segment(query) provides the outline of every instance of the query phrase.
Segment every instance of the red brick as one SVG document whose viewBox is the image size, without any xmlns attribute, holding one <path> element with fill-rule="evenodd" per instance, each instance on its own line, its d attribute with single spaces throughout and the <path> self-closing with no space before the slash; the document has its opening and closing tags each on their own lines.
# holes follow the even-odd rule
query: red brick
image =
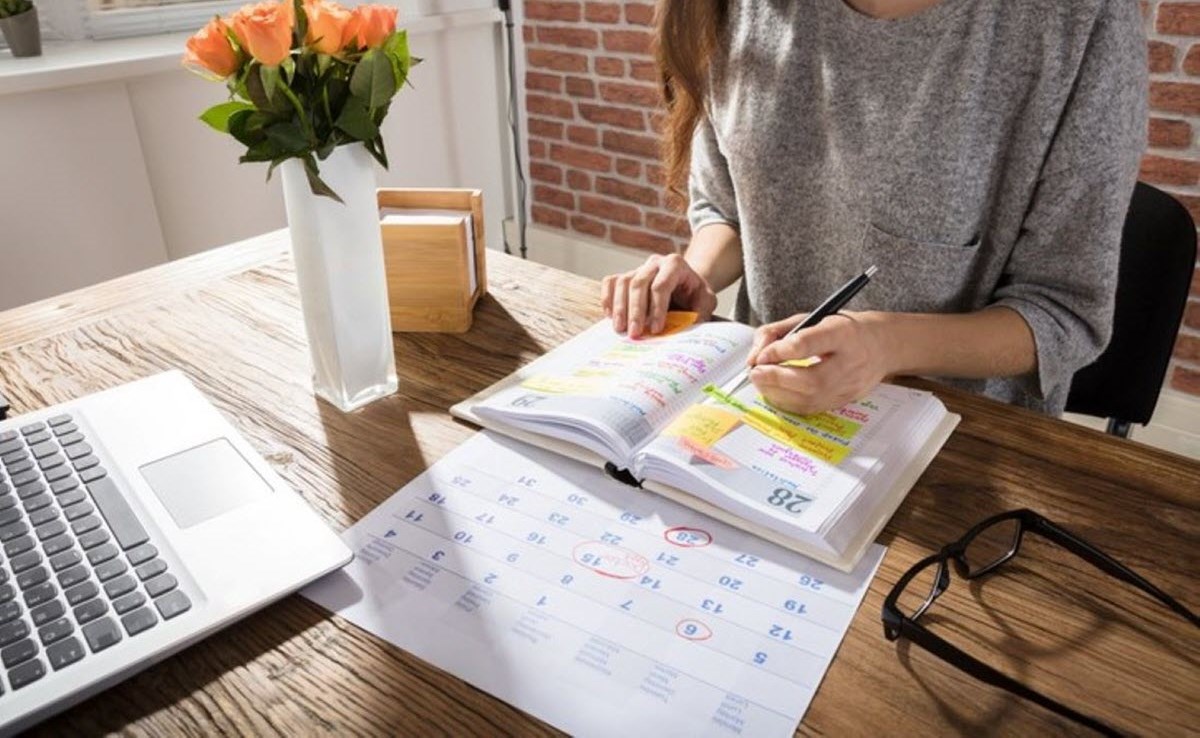
<svg viewBox="0 0 1200 738">
<path fill-rule="evenodd" d="M 560 75 L 548 74 L 539 72 L 527 71 L 526 76 L 526 86 L 527 90 L 536 90 L 554 93 L 561 93 L 563 88 L 563 79 Z"/>
<path fill-rule="evenodd" d="M 608 77 L 622 77 L 625 72 L 625 64 L 622 59 L 611 57 L 596 57 L 593 62 L 593 67 L 597 75 Z"/>
<path fill-rule="evenodd" d="M 630 183 L 606 177 L 597 177 L 595 181 L 596 191 L 601 194 L 607 195 L 644 206 L 659 207 L 659 197 L 656 189 Z"/>
<path fill-rule="evenodd" d="M 1182 323 L 1189 328 L 1196 330 L 1200 330 L 1200 301 L 1194 300 L 1189 300 L 1186 305 Z"/>
<path fill-rule="evenodd" d="M 668 215 L 652 212 L 646 214 L 645 223 L 648 228 L 667 235 L 687 238 L 691 237 L 691 229 L 686 218 L 678 215 Z"/>
<path fill-rule="evenodd" d="M 581 215 L 573 215 L 570 220 L 572 229 L 578 232 L 598 238 L 604 238 L 608 227 L 600 221 Z"/>
<path fill-rule="evenodd" d="M 632 59 L 630 61 L 630 76 L 635 79 L 643 81 L 658 83 L 660 79 L 657 66 L 654 62 Z"/>
<path fill-rule="evenodd" d="M 1188 210 L 1193 219 L 1196 224 L 1200 225 L 1200 196 L 1192 196 L 1172 193 L 1172 196 L 1179 200 Z M 1200 296 L 1200 279 L 1200 271 L 1197 271 L 1193 280 L 1193 284 L 1191 292 L 1193 295 Z"/>
<path fill-rule="evenodd" d="M 580 2 L 571 2 L 536 0 L 525 0 L 524 5 L 524 15 L 527 20 L 539 20 L 568 21 L 577 22 L 582 18 L 582 7 Z"/>
<path fill-rule="evenodd" d="M 1171 382 L 1171 388 L 1193 395 L 1200 395 L 1200 371 L 1181 366 L 1176 366 L 1172 375 Z"/>
<path fill-rule="evenodd" d="M 602 143 L 604 149 L 618 153 L 634 155 L 657 160 L 660 152 L 660 144 L 657 138 L 626 133 L 618 131 L 604 131 Z"/>
<path fill-rule="evenodd" d="M 529 155 L 531 159 L 545 159 L 547 154 L 545 141 L 531 139 L 527 142 Z"/>
<path fill-rule="evenodd" d="M 1186 148 L 1191 145 L 1192 137 L 1192 130 L 1190 124 L 1184 121 L 1155 118 L 1151 118 L 1149 122 L 1149 145 L 1153 146 L 1171 148 Z"/>
<path fill-rule="evenodd" d="M 1187 334 L 1180 334 L 1176 343 L 1173 353 L 1173 357 L 1178 360 L 1198 364 L 1200 364 L 1200 337 Z"/>
<path fill-rule="evenodd" d="M 1147 155 L 1143 157 L 1140 172 L 1140 178 L 1153 184 L 1184 186 L 1197 184 L 1200 180 L 1200 162 L 1183 160 L 1154 155 Z"/>
<path fill-rule="evenodd" d="M 654 22 L 654 7 L 652 4 L 630 3 L 625 4 L 625 18 L 628 24 L 651 26 Z"/>
<path fill-rule="evenodd" d="M 534 203 L 531 207 L 532 220 L 536 223 L 548 225 L 561 229 L 567 229 L 567 214 L 559 210 Z"/>
<path fill-rule="evenodd" d="M 531 67 L 547 69 L 558 71 L 582 73 L 587 71 L 588 65 L 587 57 L 577 53 L 560 51 L 529 48 L 526 53 L 528 63 Z"/>
<path fill-rule="evenodd" d="M 656 109 L 660 106 L 661 100 L 659 88 L 647 85 L 612 82 L 600 82 L 599 87 L 601 97 L 606 101 L 617 104 L 627 104 Z"/>
<path fill-rule="evenodd" d="M 566 77 L 566 90 L 569 95 L 576 97 L 591 98 L 595 98 L 595 83 L 590 79 L 579 77 Z"/>
<path fill-rule="evenodd" d="M 670 239 L 662 236 L 642 231 L 633 230 L 614 225 L 610 229 L 610 239 L 616 244 L 666 254 L 676 252 L 675 243 Z"/>
<path fill-rule="evenodd" d="M 1152 40 L 1148 42 L 1149 72 L 1154 73 L 1168 73 L 1174 69 L 1177 49 L 1173 44 L 1164 41 Z"/>
<path fill-rule="evenodd" d="M 1200 84 L 1183 82 L 1152 82 L 1150 86 L 1150 107 L 1155 110 L 1194 115 L 1200 114 Z"/>
<path fill-rule="evenodd" d="M 637 161 L 629 159 L 617 159 L 616 164 L 616 171 L 623 176 L 631 178 L 638 178 L 641 174 L 641 163 Z"/>
<path fill-rule="evenodd" d="M 603 35 L 603 45 L 607 51 L 641 54 L 651 54 L 653 37 L 651 32 L 636 30 L 604 30 Z"/>
<path fill-rule="evenodd" d="M 574 119 L 574 109 L 569 101 L 558 98 L 549 97 L 542 95 L 526 94 L 526 108 L 529 113 L 533 114 L 565 119 Z"/>
<path fill-rule="evenodd" d="M 530 162 L 530 175 L 533 180 L 555 184 L 561 184 L 563 181 L 563 172 L 561 168 L 557 166 L 540 162 Z"/>
<path fill-rule="evenodd" d="M 1192 45 L 1184 59 L 1182 67 L 1185 73 L 1192 76 L 1200 76 L 1200 45 Z"/>
<path fill-rule="evenodd" d="M 592 151 L 571 146 L 554 144 L 550 148 L 550 159 L 557 162 L 582 169 L 608 173 L 612 168 L 612 156 L 596 151 Z"/>
<path fill-rule="evenodd" d="M 535 38 L 535 32 L 533 26 L 526 25 L 522 29 L 523 38 L 526 43 L 530 43 L 534 42 Z"/>
<path fill-rule="evenodd" d="M 620 19 L 620 3 L 616 2 L 587 2 L 585 8 L 585 17 L 589 22 L 598 23 L 617 23 Z"/>
<path fill-rule="evenodd" d="M 1200 5 L 1193 2 L 1172 2 L 1159 4 L 1156 19 L 1156 29 L 1159 34 L 1174 35 L 1200 36 Z"/>
<path fill-rule="evenodd" d="M 587 121 L 598 124 L 605 124 L 637 131 L 645 130 L 645 121 L 643 112 L 633 110 L 581 103 L 578 105 L 580 115 Z"/>
<path fill-rule="evenodd" d="M 533 189 L 533 193 L 534 201 L 545 204 L 548 204 L 569 211 L 574 210 L 575 204 L 575 197 L 572 193 L 545 185 L 538 184 Z"/>
<path fill-rule="evenodd" d="M 575 191 L 591 191 L 592 187 L 591 182 L 591 176 L 584 172 L 574 169 L 569 169 L 566 173 L 566 179 L 568 187 Z"/>
<path fill-rule="evenodd" d="M 567 138 L 573 143 L 584 146 L 595 147 L 599 145 L 599 135 L 596 128 L 588 126 L 572 125 L 567 127 Z"/>
<path fill-rule="evenodd" d="M 1190 290 L 1190 294 L 1193 298 L 1200 299 L 1200 266 L 1193 273 L 1193 275 Z M 1193 218 L 1195 223 L 1200 223 L 1200 219 Z"/>
<path fill-rule="evenodd" d="M 1148 20 L 1150 11 L 1150 8 L 1148 0 L 1140 0 L 1140 6 L 1143 20 Z"/>
<path fill-rule="evenodd" d="M 594 30 L 582 28 L 538 26 L 537 37 L 540 43 L 574 48 L 591 49 L 598 48 L 599 34 Z"/>
<path fill-rule="evenodd" d="M 564 124 L 560 122 L 530 117 L 527 122 L 528 132 L 532 135 L 553 139 L 562 139 L 564 132 Z"/>
<path fill-rule="evenodd" d="M 624 203 L 589 195 L 581 195 L 578 197 L 579 203 L 579 209 L 584 213 L 607 220 L 633 225 L 641 225 L 641 212 L 637 207 Z"/>
<path fill-rule="evenodd" d="M 665 171 L 660 165 L 647 163 L 645 166 L 646 172 L 646 180 L 650 183 L 661 187 L 665 185 Z"/>
</svg>

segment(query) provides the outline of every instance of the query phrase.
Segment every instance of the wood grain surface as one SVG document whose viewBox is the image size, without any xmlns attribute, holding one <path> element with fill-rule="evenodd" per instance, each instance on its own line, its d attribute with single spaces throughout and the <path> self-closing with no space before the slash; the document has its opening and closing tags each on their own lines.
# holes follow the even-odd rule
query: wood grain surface
<svg viewBox="0 0 1200 738">
<path fill-rule="evenodd" d="M 463 334 L 397 334 L 395 344 L 401 391 L 354 414 L 343 414 L 313 397 L 302 319 L 285 233 L 279 232 L 46 301 L 0 313 L 0 382 L 18 414 L 172 368 L 181 368 L 304 498 L 338 531 L 350 525 L 475 431 L 449 417 L 446 409 L 599 319 L 594 282 L 492 252 L 488 253 L 490 294 L 480 301 L 472 330 Z M 885 641 L 880 622 L 881 601 L 904 570 L 989 514 L 1024 506 L 1035 508 L 1130 565 L 1194 609 L 1200 607 L 1200 463 L 939 386 L 916 382 L 935 391 L 964 420 L 879 538 L 891 549 L 799 730 L 804 735 L 1043 735 L 1086 731 L 1004 692 L 980 684 L 917 648 Z M 51 736 L 121 733 L 132 735 L 529 735 L 556 734 L 555 730 L 294 595 L 36 727 L 32 734 Z M 1030 539 L 1010 566 L 980 583 L 956 580 L 924 618 L 935 631 L 1020 680 L 1127 733 L 1182 736 L 1200 727 L 1200 640 L 1197 629 L 1135 591 L 1043 541 Z"/>
</svg>

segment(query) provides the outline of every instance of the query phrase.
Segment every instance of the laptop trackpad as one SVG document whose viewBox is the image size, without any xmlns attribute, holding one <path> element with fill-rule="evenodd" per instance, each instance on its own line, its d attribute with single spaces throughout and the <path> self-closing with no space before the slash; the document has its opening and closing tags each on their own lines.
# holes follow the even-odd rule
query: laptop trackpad
<svg viewBox="0 0 1200 738">
<path fill-rule="evenodd" d="M 271 488 L 228 440 L 222 438 L 145 465 L 139 470 L 180 528 L 188 528 L 270 494 Z"/>
</svg>

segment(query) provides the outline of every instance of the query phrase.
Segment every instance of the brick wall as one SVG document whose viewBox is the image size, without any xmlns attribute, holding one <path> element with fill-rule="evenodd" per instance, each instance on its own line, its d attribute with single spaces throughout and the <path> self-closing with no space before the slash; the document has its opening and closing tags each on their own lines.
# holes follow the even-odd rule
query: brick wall
<svg viewBox="0 0 1200 738">
<path fill-rule="evenodd" d="M 665 253 L 686 245 L 688 230 L 685 221 L 665 203 L 658 157 L 659 95 L 650 51 L 653 3 L 628 1 L 527 0 L 524 4 L 525 82 L 531 185 L 531 213 L 533 222 L 632 247 Z M 1141 178 L 1178 196 L 1200 224 L 1200 18 L 1200 0 L 1142 0 L 1149 43 L 1151 90 L 1150 147 L 1142 165 Z M 1200 396 L 1200 273 L 1193 276 L 1192 294 L 1167 380 L 1174 389 Z"/>
<path fill-rule="evenodd" d="M 1188 207 L 1194 219 L 1200 225 L 1200 141 L 1196 138 L 1200 127 L 1200 0 L 1149 0 L 1142 3 L 1149 42 L 1149 60 L 1151 77 L 1149 147 L 1142 164 L 1141 179 L 1172 193 Z M 1200 270 L 1193 274 L 1191 295 L 1168 377 L 1169 387 L 1194 395 L 1200 395 Z"/>
</svg>

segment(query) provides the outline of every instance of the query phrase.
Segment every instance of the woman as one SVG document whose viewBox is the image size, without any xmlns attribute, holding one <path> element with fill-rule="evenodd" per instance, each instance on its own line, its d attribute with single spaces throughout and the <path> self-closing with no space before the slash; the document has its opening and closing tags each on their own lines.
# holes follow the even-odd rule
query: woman
<svg viewBox="0 0 1200 738">
<path fill-rule="evenodd" d="M 685 256 L 652 257 L 638 270 L 604 279 L 601 300 L 616 329 L 637 336 L 659 330 L 668 305 L 712 315 L 716 292 L 742 278 L 735 317 L 761 326 L 749 360 L 752 380 L 768 401 L 789 411 L 812 412 L 841 406 L 893 374 L 938 376 L 992 397 L 1054 414 L 1062 413 L 1072 375 L 1099 355 L 1110 335 L 1120 234 L 1145 139 L 1146 53 L 1138 2 L 1126 0 L 660 0 L 657 55 L 668 101 L 665 150 L 669 185 L 679 193 L 687 181 L 693 235 Z M 782 341 L 778 339 L 836 287 L 874 263 L 880 271 L 845 312 Z M 821 356 L 821 364 L 806 368 L 777 366 L 785 360 Z"/>
</svg>

